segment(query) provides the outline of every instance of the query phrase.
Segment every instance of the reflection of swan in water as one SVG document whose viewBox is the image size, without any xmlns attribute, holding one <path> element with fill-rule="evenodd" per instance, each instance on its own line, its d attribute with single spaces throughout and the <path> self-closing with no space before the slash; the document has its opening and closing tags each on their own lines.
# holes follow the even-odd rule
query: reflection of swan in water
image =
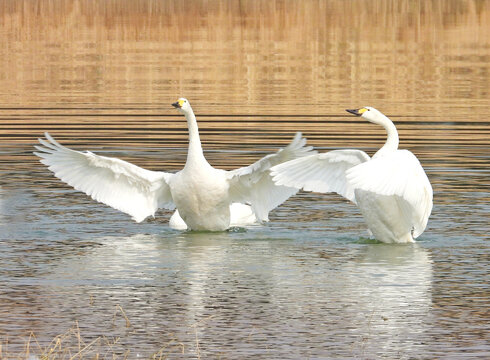
<svg viewBox="0 0 490 360">
<path fill-rule="evenodd" d="M 82 256 L 76 254 L 59 258 L 50 265 L 48 278 L 49 284 L 66 283 L 66 277 L 70 276 L 71 286 L 63 297 L 45 296 L 47 312 L 72 305 L 81 312 L 80 299 L 89 288 L 100 308 L 93 311 L 88 320 L 92 321 L 116 303 L 121 304 L 139 334 L 159 334 L 160 338 L 171 332 L 191 350 L 195 343 L 194 324 L 203 351 L 212 349 L 246 357 L 246 351 L 264 351 L 267 343 L 273 350 L 270 357 L 279 358 L 291 357 L 302 358 L 301 354 L 288 352 L 305 350 L 304 345 L 309 344 L 306 355 L 315 358 L 326 358 L 336 353 L 345 358 L 356 356 L 373 358 L 383 353 L 386 358 L 397 358 L 397 354 L 422 353 L 430 325 L 432 262 L 427 250 L 419 246 L 355 245 L 347 247 L 343 244 L 326 248 L 324 242 L 297 242 L 293 237 L 272 239 L 260 228 L 241 233 L 178 233 L 170 231 L 157 234 L 96 238 L 100 246 L 93 247 Z M 232 342 L 238 338 L 248 339 L 246 344 Z"/>
<path fill-rule="evenodd" d="M 353 341 L 344 355 L 386 353 L 390 354 L 405 353 L 415 346 L 420 350 L 431 324 L 430 316 L 431 300 L 432 262 L 427 250 L 419 246 L 388 246 L 380 244 L 368 245 L 349 250 L 347 254 L 337 254 L 332 261 L 322 261 L 320 269 L 316 259 L 310 257 L 303 263 L 296 258 L 301 256 L 296 246 L 277 245 L 273 239 L 253 244 L 254 250 L 250 250 L 251 243 L 246 243 L 240 251 L 231 237 L 214 238 L 205 233 L 190 237 L 185 237 L 187 272 L 182 278 L 188 285 L 187 312 L 188 324 L 214 315 L 235 331 L 237 324 L 245 324 L 244 332 L 255 332 L 259 341 L 263 340 L 265 333 L 281 333 L 281 341 L 292 344 L 323 343 L 328 338 L 339 336 L 338 342 L 346 350 L 346 339 Z M 203 334 L 210 329 L 210 324 L 202 325 Z M 252 329 L 254 323 L 258 328 Z"/>
<path fill-rule="evenodd" d="M 163 268 L 187 273 L 189 268 L 193 268 L 192 273 L 198 266 L 200 272 L 205 273 L 207 265 L 197 259 L 209 257 L 213 264 L 219 262 L 221 253 L 226 253 L 226 240 L 231 238 L 228 232 L 191 232 L 177 233 L 169 231 L 156 234 L 137 234 L 129 236 L 107 236 L 91 239 L 94 246 L 86 249 L 82 257 L 78 257 L 78 252 L 58 258 L 53 262 L 59 269 L 51 272 L 54 279 L 60 275 L 64 276 L 69 273 L 76 279 L 80 280 L 96 278 L 103 280 L 106 274 L 108 279 L 120 277 L 126 279 L 130 284 L 133 279 L 138 281 L 142 280 L 141 273 L 134 273 L 135 269 L 145 273 L 145 278 L 151 280 Z M 223 247 L 218 246 L 220 241 L 225 243 Z"/>
<path fill-rule="evenodd" d="M 352 295 L 356 299 L 355 306 L 365 316 L 366 320 L 358 330 L 358 334 L 363 337 L 363 341 L 359 344 L 359 351 L 374 354 L 382 349 L 404 353 L 412 347 L 422 347 L 430 327 L 430 311 L 432 304 L 431 292 L 432 284 L 432 261 L 427 250 L 419 246 L 393 246 L 373 245 L 367 247 L 366 252 L 358 261 L 354 262 L 356 269 L 351 269 L 358 274 L 351 278 Z"/>
<path fill-rule="evenodd" d="M 54 263 L 47 278 L 50 283 L 66 282 L 67 273 L 73 286 L 62 299 L 50 296 L 45 305 L 48 309 L 57 309 L 66 305 L 55 302 L 62 300 L 69 303 L 74 301 L 66 298 L 78 299 L 83 296 L 77 288 L 96 286 L 91 293 L 94 297 L 94 302 L 98 303 L 106 309 L 112 309 L 115 303 L 121 305 L 134 326 L 145 326 L 137 330 L 140 335 L 156 331 L 163 340 L 168 333 L 173 333 L 172 337 L 186 344 L 192 353 L 195 342 L 195 325 L 203 320 L 202 324 L 205 328 L 210 314 L 209 309 L 221 294 L 211 290 L 218 284 L 217 277 L 225 282 L 229 275 L 226 267 L 237 258 L 236 254 L 230 254 L 230 233 L 191 232 L 177 233 L 170 232 L 166 234 L 141 234 L 125 237 L 105 237 L 95 240 L 101 245 L 93 248 L 83 256 L 73 256 L 60 259 Z M 225 286 L 223 290 L 227 293 L 235 290 Z M 218 314 L 218 311 L 211 311 L 212 316 Z M 152 331 L 151 326 L 157 326 Z"/>
<path fill-rule="evenodd" d="M 337 353 L 342 357 L 350 358 L 354 355 L 363 358 L 377 358 L 381 353 L 388 358 L 396 358 L 400 354 L 409 353 L 416 348 L 423 353 L 424 344 L 432 322 L 430 317 L 432 280 L 432 261 L 427 250 L 419 246 L 373 244 L 355 248 L 332 248 L 319 252 L 323 261 L 309 257 L 311 254 L 296 251 L 293 258 L 286 256 L 272 266 L 271 272 L 276 277 L 275 286 L 271 295 L 272 300 L 280 300 L 270 305 L 280 307 L 283 319 L 296 318 L 301 314 L 307 321 L 297 322 L 293 325 L 304 334 L 304 341 L 321 343 L 326 338 L 330 339 L 328 354 Z M 294 306 L 284 306 L 283 299 L 290 298 Z M 289 278 L 283 276 L 286 271 L 292 274 Z M 319 324 L 315 318 L 323 319 Z M 304 286 L 296 286 L 300 282 Z"/>
</svg>

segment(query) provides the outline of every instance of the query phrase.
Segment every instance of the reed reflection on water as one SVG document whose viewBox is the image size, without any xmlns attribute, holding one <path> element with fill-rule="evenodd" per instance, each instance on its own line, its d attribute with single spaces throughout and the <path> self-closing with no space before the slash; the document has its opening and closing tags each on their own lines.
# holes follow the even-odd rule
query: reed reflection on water
<svg viewBox="0 0 490 360">
<path fill-rule="evenodd" d="M 87 343 L 101 336 L 121 339 L 111 347 L 115 353 L 147 356 L 165 346 L 172 357 L 287 358 L 312 357 L 382 358 L 485 357 L 488 351 L 488 248 L 490 128 L 488 118 L 490 12 L 485 1 L 315 1 L 293 2 L 269 1 L 238 2 L 178 1 L 35 1 L 1 1 L 0 11 L 0 171 L 0 343 L 8 342 L 11 353 L 20 353 L 31 330 L 44 345 L 77 322 Z M 426 231 L 415 246 L 385 246 L 364 241 L 365 226 L 356 208 L 334 195 L 301 193 L 271 213 L 271 223 L 241 231 L 213 234 L 178 233 L 167 228 L 168 211 L 160 211 L 155 219 L 136 225 L 127 217 L 61 185 L 32 155 L 33 145 L 45 130 L 70 147 L 123 158 L 147 169 L 173 171 L 180 169 L 186 158 L 187 130 L 184 119 L 169 106 L 181 95 L 190 99 L 197 116 L 206 157 L 213 166 L 229 169 L 248 164 L 286 144 L 295 131 L 300 131 L 321 151 L 339 148 L 359 148 L 373 154 L 386 140 L 381 128 L 345 114 L 344 109 L 371 104 L 391 117 L 399 130 L 402 148 L 410 149 L 421 160 L 434 188 L 434 209 Z M 127 329 L 120 314 L 114 316 L 117 304 L 123 308 L 132 325 Z M 98 349 L 105 352 L 109 347 L 103 342 Z"/>
</svg>

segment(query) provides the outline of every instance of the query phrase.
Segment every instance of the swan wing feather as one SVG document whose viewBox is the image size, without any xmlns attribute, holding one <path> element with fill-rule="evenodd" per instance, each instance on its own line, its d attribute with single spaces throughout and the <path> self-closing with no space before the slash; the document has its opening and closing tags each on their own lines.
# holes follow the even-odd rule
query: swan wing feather
<svg viewBox="0 0 490 360">
<path fill-rule="evenodd" d="M 409 150 L 397 150 L 393 152 L 356 166 L 347 171 L 347 178 L 352 187 L 382 195 L 397 195 L 406 201 L 411 206 L 403 208 L 406 216 L 411 218 L 414 230 L 413 237 L 416 238 L 425 230 L 432 208 L 433 191 L 428 178 L 418 159 Z"/>
<path fill-rule="evenodd" d="M 274 182 L 278 185 L 288 186 L 307 191 L 321 192 L 323 193 L 334 192 L 355 203 L 355 199 L 354 190 L 347 180 L 346 175 L 346 171 L 353 167 L 369 160 L 370 158 L 365 152 L 353 149 L 347 149 L 343 150 L 334 150 L 326 153 L 316 154 L 300 158 L 277 165 L 272 168 L 272 174 Z"/>
<path fill-rule="evenodd" d="M 269 154 L 251 165 L 227 172 L 230 186 L 230 197 L 232 202 L 246 202 L 250 203 L 257 218 L 261 221 L 268 221 L 268 213 L 273 209 L 295 194 L 298 190 L 292 187 L 284 186 L 277 186 L 272 180 L 270 173 L 270 169 L 274 166 L 281 163 L 309 155 L 316 152 L 310 146 L 306 146 L 306 140 L 299 131 L 289 145 L 273 154 Z"/>
<path fill-rule="evenodd" d="M 39 139 L 42 146 L 35 146 L 38 151 L 33 153 L 41 158 L 41 163 L 45 164 L 59 179 L 76 189 L 85 193 L 97 201 L 103 203 L 132 216 L 135 221 L 140 222 L 149 216 L 153 216 L 157 209 L 161 207 L 169 209 L 174 209 L 172 197 L 168 183 L 173 174 L 164 172 L 159 172 L 147 170 L 120 159 L 101 156 L 88 151 L 82 152 L 70 149 L 58 143 L 49 133 L 44 133 L 47 140 Z"/>
</svg>

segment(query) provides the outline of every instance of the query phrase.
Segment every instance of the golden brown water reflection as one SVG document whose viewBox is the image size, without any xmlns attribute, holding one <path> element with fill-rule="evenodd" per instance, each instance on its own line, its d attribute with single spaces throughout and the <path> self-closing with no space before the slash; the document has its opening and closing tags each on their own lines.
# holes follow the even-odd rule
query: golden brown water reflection
<svg viewBox="0 0 490 360">
<path fill-rule="evenodd" d="M 123 337 L 117 351 L 147 355 L 175 339 L 185 345 L 185 355 L 172 348 L 175 357 L 333 358 L 431 358 L 464 353 L 467 357 L 484 357 L 488 347 L 488 250 L 490 123 L 488 119 L 490 72 L 490 6 L 488 1 L 200 1 L 119 1 L 5 0 L 0 2 L 0 237 L 0 342 L 8 336 L 12 353 L 22 349 L 24 335 L 33 329 L 43 343 L 68 329 L 76 319 L 89 340 L 101 335 Z M 241 233 L 197 235 L 175 233 L 166 228 L 167 213 L 140 225 L 67 189 L 52 177 L 31 154 L 33 143 L 47 130 L 67 145 L 120 157 L 150 169 L 178 170 L 185 162 L 187 131 L 183 118 L 169 104 L 181 96 L 187 97 L 195 109 L 207 157 L 214 166 L 229 168 L 245 165 L 285 143 L 299 130 L 320 150 L 353 147 L 373 152 L 384 142 L 385 134 L 377 127 L 349 116 L 343 109 L 371 104 L 393 118 L 400 132 L 401 147 L 413 150 L 427 170 L 435 191 L 435 205 L 428 229 L 416 247 L 402 248 L 357 242 L 364 229 L 357 210 L 333 195 L 300 194 L 272 213 L 270 224 Z M 134 324 L 130 332 L 110 327 L 115 304 L 122 304 Z M 197 350 L 194 329 L 198 332 L 201 347 Z"/>
</svg>

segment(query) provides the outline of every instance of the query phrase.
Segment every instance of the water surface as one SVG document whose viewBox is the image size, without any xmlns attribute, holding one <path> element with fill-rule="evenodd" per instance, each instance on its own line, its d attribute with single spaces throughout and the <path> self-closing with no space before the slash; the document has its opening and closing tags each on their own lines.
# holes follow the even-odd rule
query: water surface
<svg viewBox="0 0 490 360">
<path fill-rule="evenodd" d="M 484 1 L 397 2 L 397 7 L 386 1 L 359 2 L 329 1 L 290 3 L 276 2 L 231 2 L 219 6 L 204 2 L 23 2 L 3 2 L 0 29 L 0 97 L 0 340 L 4 353 L 21 354 L 32 331 L 43 348 L 62 333 L 64 346 L 78 349 L 75 333 L 79 332 L 86 345 L 97 339 L 85 352 L 147 357 L 155 353 L 175 358 L 488 358 L 489 258 L 490 176 L 489 70 L 489 9 Z M 434 209 L 427 229 L 413 246 L 386 245 L 370 242 L 358 209 L 334 194 L 299 193 L 270 214 L 270 223 L 222 233 L 185 233 L 168 229 L 169 211 L 160 210 L 155 218 L 136 225 L 127 216 L 98 203 L 60 183 L 31 153 L 36 140 L 45 130 L 70 147 L 124 159 L 151 170 L 177 171 L 185 163 L 187 131 L 183 117 L 169 105 L 182 95 L 190 100 L 197 115 L 206 157 L 214 166 L 229 169 L 248 164 L 286 144 L 300 130 L 319 151 L 355 147 L 373 154 L 386 140 L 382 129 L 346 114 L 343 109 L 371 105 L 391 116 L 400 132 L 400 146 L 417 154 L 434 188 Z"/>
</svg>

